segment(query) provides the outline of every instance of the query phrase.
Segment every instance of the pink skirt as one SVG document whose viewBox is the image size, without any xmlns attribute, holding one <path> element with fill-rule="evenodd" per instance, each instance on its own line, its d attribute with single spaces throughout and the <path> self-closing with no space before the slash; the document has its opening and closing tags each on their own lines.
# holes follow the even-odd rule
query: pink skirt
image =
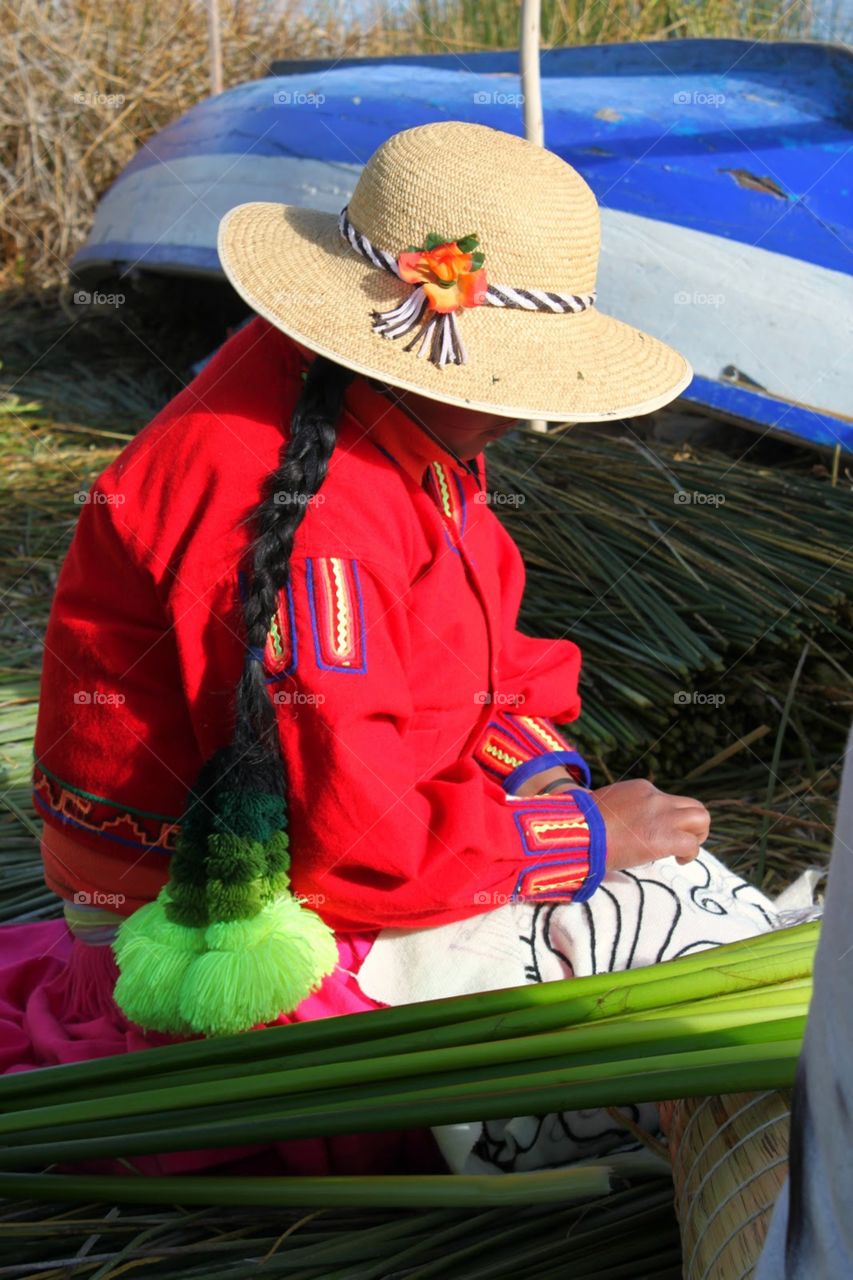
<svg viewBox="0 0 853 1280">
<path fill-rule="evenodd" d="M 124 1018 L 111 997 L 118 971 L 109 945 L 90 945 L 73 936 L 64 919 L 0 927 L 0 1074 L 92 1059 L 174 1043 L 176 1038 L 143 1030 Z M 302 1139 L 287 1142 L 132 1157 L 129 1161 L 139 1173 L 166 1175 L 194 1172 L 321 1175 L 448 1171 L 430 1129 L 389 1133 Z M 339 967 L 292 1015 L 281 1015 L 277 1023 L 309 1020 L 385 1007 L 363 995 L 354 978 L 376 935 L 338 935 Z M 102 1160 L 74 1166 L 79 1171 L 127 1174 L 130 1170 L 118 1161 Z"/>
</svg>

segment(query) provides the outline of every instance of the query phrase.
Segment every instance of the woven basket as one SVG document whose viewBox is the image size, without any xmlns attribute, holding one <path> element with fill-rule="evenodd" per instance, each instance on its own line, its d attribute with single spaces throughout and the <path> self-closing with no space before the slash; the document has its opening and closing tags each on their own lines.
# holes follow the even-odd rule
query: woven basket
<svg viewBox="0 0 853 1280">
<path fill-rule="evenodd" d="M 681 1100 L 661 1107 L 662 1124 L 669 1137 L 676 1205 L 682 1240 L 684 1280 L 746 1280 L 752 1276 L 765 1239 L 772 1211 L 787 1173 L 791 1091 L 775 1091 L 747 1093 Z"/>
</svg>

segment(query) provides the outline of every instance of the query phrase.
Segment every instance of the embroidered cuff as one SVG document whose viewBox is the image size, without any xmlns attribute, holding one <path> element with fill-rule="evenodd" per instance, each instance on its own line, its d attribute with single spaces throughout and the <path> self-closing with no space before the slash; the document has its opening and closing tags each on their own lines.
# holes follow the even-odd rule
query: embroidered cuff
<svg viewBox="0 0 853 1280">
<path fill-rule="evenodd" d="M 561 735 L 547 718 L 530 716 L 498 710 L 489 721 L 474 751 L 474 757 L 485 771 L 508 791 L 522 784 L 525 779 L 539 770 L 564 763 L 576 781 L 588 787 L 592 784 L 589 766 L 570 742 Z M 525 772 L 520 772 L 529 762 L 533 765 Z"/>
<path fill-rule="evenodd" d="M 514 820 L 518 829 L 523 853 L 523 863 L 512 896 L 513 901 L 586 901 L 599 886 L 606 872 L 606 831 L 604 821 L 593 797 L 588 792 L 572 790 L 559 795 L 539 798 L 506 797 L 515 808 Z"/>
</svg>

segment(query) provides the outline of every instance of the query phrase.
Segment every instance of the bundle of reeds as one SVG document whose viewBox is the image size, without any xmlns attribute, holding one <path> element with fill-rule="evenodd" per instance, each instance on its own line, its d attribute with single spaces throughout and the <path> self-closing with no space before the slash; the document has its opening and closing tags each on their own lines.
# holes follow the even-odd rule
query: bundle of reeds
<svg viewBox="0 0 853 1280">
<path fill-rule="evenodd" d="M 701 764 L 703 747 L 715 747 L 722 723 L 737 731 L 768 713 L 770 696 L 783 697 L 806 640 L 811 648 L 808 678 L 826 690 L 819 706 L 798 709 L 791 728 L 808 751 L 827 739 L 819 728 L 827 723 L 833 742 L 845 716 L 833 718 L 827 711 L 853 705 L 853 680 L 841 657 L 853 640 L 853 553 L 849 546 L 851 493 L 801 474 L 753 466 L 704 449 L 701 458 L 673 459 L 672 451 L 640 449 L 627 433 L 623 440 L 569 432 L 555 438 L 521 430 L 494 445 L 495 506 L 524 552 L 529 577 L 523 619 L 535 634 L 572 636 L 587 655 L 588 692 L 578 734 L 617 767 L 642 749 L 646 766 L 672 779 L 682 772 L 685 758 Z"/>
<path fill-rule="evenodd" d="M 188 1042 L 100 1060 L 0 1077 L 0 1169 L 4 1175 L 90 1160 L 342 1134 L 371 1132 L 590 1107 L 791 1085 L 809 1004 L 817 925 L 805 924 L 641 969 L 425 1002 L 342 1018 L 292 1024 L 241 1035 Z M 164 1197 L 155 1179 L 116 1185 L 113 1197 L 156 1202 Z M 0 1176 L 0 1191 L 35 1195 L 37 1184 L 25 1178 Z M 258 1192 L 227 1182 L 218 1189 L 229 1204 Z M 75 1175 L 72 1196 L 87 1195 L 86 1175 Z M 207 1203 L 218 1192 L 213 1180 L 205 1180 Z M 327 1194 L 318 1183 L 315 1204 Z"/>
<path fill-rule="evenodd" d="M 391 1274 L 404 1274 L 412 1280 L 502 1280 L 535 1273 L 537 1280 L 563 1280 L 567 1273 L 580 1280 L 680 1280 L 680 1250 L 668 1175 L 635 1180 L 617 1159 L 612 1162 L 614 1190 L 607 1198 L 573 1203 L 566 1173 L 544 1175 L 550 1195 L 535 1174 L 483 1179 L 492 1185 L 473 1192 L 469 1179 L 448 1180 L 457 1191 L 445 1190 L 447 1207 L 425 1209 L 352 1207 L 312 1208 L 226 1206 L 197 1210 L 177 1192 L 179 1207 L 121 1205 L 104 1210 L 92 1205 L 72 1206 L 58 1198 L 47 1202 L 12 1202 L 0 1211 L 0 1280 L 65 1280 L 70 1277 L 112 1280 L 127 1276 L 193 1280 L 244 1280 L 253 1274 L 290 1280 L 385 1280 Z M 416 1195 L 424 1180 L 415 1178 Z"/>
</svg>

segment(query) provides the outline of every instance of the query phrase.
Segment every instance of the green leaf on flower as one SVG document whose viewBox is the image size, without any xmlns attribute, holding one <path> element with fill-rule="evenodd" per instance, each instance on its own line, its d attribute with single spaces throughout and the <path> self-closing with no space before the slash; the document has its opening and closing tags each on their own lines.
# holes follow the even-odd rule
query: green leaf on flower
<svg viewBox="0 0 853 1280">
<path fill-rule="evenodd" d="M 474 234 L 470 234 L 456 241 L 457 245 L 462 251 L 467 253 L 473 251 L 479 243 L 478 235 Z"/>
</svg>

